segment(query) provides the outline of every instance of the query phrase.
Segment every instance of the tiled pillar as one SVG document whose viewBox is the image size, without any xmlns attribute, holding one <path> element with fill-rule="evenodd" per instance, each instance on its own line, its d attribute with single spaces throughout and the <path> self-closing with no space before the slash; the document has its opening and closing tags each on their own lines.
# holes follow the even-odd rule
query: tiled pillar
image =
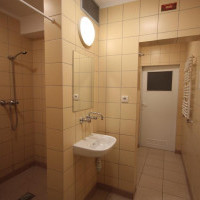
<svg viewBox="0 0 200 200">
<path fill-rule="evenodd" d="M 45 63 L 46 97 L 46 124 L 47 146 L 47 180 L 49 199 L 64 200 L 83 199 L 93 187 L 96 183 L 96 172 L 94 159 L 88 159 L 73 156 L 73 149 L 72 145 L 76 142 L 92 132 L 93 128 L 93 122 L 89 125 L 80 125 L 79 118 L 86 115 L 91 109 L 78 112 L 73 112 L 72 107 L 72 65 L 73 51 L 75 50 L 81 53 L 95 58 L 95 71 L 98 66 L 98 26 L 94 23 L 97 35 L 96 37 L 95 44 L 90 48 L 86 49 L 80 41 L 78 33 L 78 24 L 80 17 L 84 15 L 80 8 L 80 0 L 45 0 L 44 8 L 47 15 L 52 17 L 57 21 L 54 24 L 47 20 L 45 20 Z"/>
<path fill-rule="evenodd" d="M 61 24 L 61 0 L 44 0 L 44 6 L 45 14 L 55 19 L 56 23 L 52 23 L 45 19 L 45 78 L 46 100 L 46 124 L 47 146 L 47 182 L 48 200 L 54 199 L 60 200 L 64 199 L 63 190 L 64 192 L 64 158 L 63 131 L 63 112 L 64 114 L 63 105 L 63 94 L 62 73 L 63 69 L 62 44 L 61 33 L 62 29 Z"/>
</svg>

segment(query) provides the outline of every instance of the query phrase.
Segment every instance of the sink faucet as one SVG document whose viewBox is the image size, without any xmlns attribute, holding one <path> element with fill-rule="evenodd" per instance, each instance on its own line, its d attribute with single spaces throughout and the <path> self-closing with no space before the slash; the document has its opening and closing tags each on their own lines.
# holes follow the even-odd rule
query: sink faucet
<svg viewBox="0 0 200 200">
<path fill-rule="evenodd" d="M 85 118 L 81 117 L 80 120 L 81 125 L 84 121 L 85 122 L 91 123 L 91 121 L 92 119 L 97 120 L 99 117 L 102 121 L 104 119 L 103 115 L 101 113 L 95 112 L 90 112 Z"/>
<path fill-rule="evenodd" d="M 101 113 L 95 112 L 91 112 L 87 115 L 92 119 L 98 119 L 98 117 L 100 117 L 102 121 L 104 119 L 103 115 Z"/>
</svg>

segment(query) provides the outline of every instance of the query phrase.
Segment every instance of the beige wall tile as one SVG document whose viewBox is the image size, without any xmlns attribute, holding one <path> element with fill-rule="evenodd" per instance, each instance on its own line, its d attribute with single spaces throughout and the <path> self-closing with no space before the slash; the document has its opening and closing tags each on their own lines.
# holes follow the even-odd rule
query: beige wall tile
<svg viewBox="0 0 200 200">
<path fill-rule="evenodd" d="M 119 157 L 120 161 L 119 159 L 120 164 L 125 165 L 131 166 L 134 167 L 135 165 L 135 152 L 120 150 L 120 156 L 119 154 L 120 159 Z"/>
<path fill-rule="evenodd" d="M 66 40 L 74 44 L 75 44 L 75 25 L 72 21 L 65 17 L 62 17 L 62 37 Z"/>
<path fill-rule="evenodd" d="M 159 7 L 158 9 L 159 4 L 159 0 L 141 0 L 140 16 L 141 17 L 153 15 L 158 14 L 158 13 Z"/>
<path fill-rule="evenodd" d="M 131 182 L 133 183 L 134 181 L 134 170 L 136 170 L 132 167 L 121 165 L 119 165 L 119 179 Z"/>
<path fill-rule="evenodd" d="M 134 151 L 135 149 L 135 136 L 120 135 L 120 149 L 130 151 Z"/>
<path fill-rule="evenodd" d="M 121 54 L 122 50 L 122 39 L 115 39 L 111 40 L 108 40 L 107 43 L 107 55 L 117 55 Z"/>
<path fill-rule="evenodd" d="M 159 32 L 166 32 L 178 30 L 178 21 L 179 13 L 177 12 L 172 12 L 170 13 L 164 14 L 160 14 L 159 16 L 158 31 Z"/>
<path fill-rule="evenodd" d="M 121 119 L 120 126 L 120 134 L 127 135 L 135 135 L 136 129 L 136 121 L 132 120 L 125 120 Z"/>
<path fill-rule="evenodd" d="M 107 87 L 120 87 L 121 85 L 121 73 L 119 72 L 107 72 Z"/>
<path fill-rule="evenodd" d="M 125 37 L 138 36 L 139 34 L 139 19 L 135 19 L 131 20 L 127 20 L 123 22 L 123 37 Z"/>
<path fill-rule="evenodd" d="M 119 133 L 120 126 L 119 122 L 121 121 L 118 119 L 106 118 L 106 132 L 109 133 Z"/>
<path fill-rule="evenodd" d="M 136 104 L 121 104 L 121 119 L 136 119 Z"/>
<path fill-rule="evenodd" d="M 195 0 L 189 0 L 191 1 L 184 0 L 180 0 L 180 10 L 186 9 L 193 8 L 200 6 L 200 2 Z"/>
<path fill-rule="evenodd" d="M 123 71 L 122 74 L 122 87 L 137 87 L 137 83 L 138 71 Z"/>
<path fill-rule="evenodd" d="M 104 25 L 100 25 L 99 32 L 99 40 L 106 40 L 107 38 L 107 24 L 102 24 Z"/>
<path fill-rule="evenodd" d="M 137 70 L 138 68 L 138 54 L 132 54 L 128 55 L 122 55 L 122 70 Z"/>
<path fill-rule="evenodd" d="M 120 102 L 120 98 L 121 90 L 120 88 L 107 88 L 106 91 L 106 102 L 115 103 L 119 103 Z"/>
<path fill-rule="evenodd" d="M 122 37 L 122 22 L 114 22 L 116 23 L 111 23 L 107 25 L 107 29 L 108 39 L 117 39 Z"/>
<path fill-rule="evenodd" d="M 119 171 L 118 167 L 119 168 L 118 164 L 111 163 L 105 162 L 105 175 L 110 177 L 117 178 L 118 178 L 118 173 L 119 175 L 118 169 Z"/>
<path fill-rule="evenodd" d="M 123 48 L 122 50 L 123 54 L 129 54 L 138 53 L 138 37 L 131 37 L 127 38 L 123 38 Z"/>
<path fill-rule="evenodd" d="M 145 35 L 157 33 L 158 21 L 158 15 L 153 15 L 155 16 L 152 16 L 140 18 L 140 35 Z"/>
<path fill-rule="evenodd" d="M 117 71 L 121 71 L 121 62 L 122 64 L 121 58 L 122 60 L 121 55 L 117 55 L 115 56 L 107 56 L 107 71 L 114 71 L 112 72 Z"/>
<path fill-rule="evenodd" d="M 132 2 L 124 4 L 123 20 L 133 19 L 135 18 L 139 18 L 140 4 L 140 2 L 138 1 L 134 1 L 136 2 Z"/>
<path fill-rule="evenodd" d="M 107 23 L 107 18 L 108 16 L 107 15 L 108 9 L 106 8 L 102 9 L 100 9 L 99 19 L 100 23 L 100 24 L 104 24 Z"/>
<path fill-rule="evenodd" d="M 120 103 L 106 103 L 106 117 L 115 118 L 120 118 Z"/>
<path fill-rule="evenodd" d="M 195 9 L 191 9 L 180 11 L 179 18 L 179 30 L 186 29 L 195 28 L 200 26 L 200 24 L 199 20 L 196 20 L 200 18 L 200 8 L 193 8 Z"/>
<path fill-rule="evenodd" d="M 108 23 L 120 21 L 122 21 L 123 6 L 121 5 L 117 6 L 111 7 L 108 8 Z"/>
</svg>

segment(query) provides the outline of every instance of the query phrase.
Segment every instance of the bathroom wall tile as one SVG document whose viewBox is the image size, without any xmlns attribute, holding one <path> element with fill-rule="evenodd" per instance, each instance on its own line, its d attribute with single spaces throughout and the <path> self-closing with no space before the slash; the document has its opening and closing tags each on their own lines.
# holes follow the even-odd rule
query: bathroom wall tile
<svg viewBox="0 0 200 200">
<path fill-rule="evenodd" d="M 121 118 L 124 119 L 136 119 L 136 105 L 134 104 L 121 104 Z"/>
<path fill-rule="evenodd" d="M 178 36 L 178 31 L 172 31 L 172 32 L 158 33 L 158 40 L 162 40 L 167 39 L 177 38 Z"/>
<path fill-rule="evenodd" d="M 54 24 L 51 23 L 53 22 L 46 20 L 44 22 L 44 29 L 46 30 L 45 33 L 45 40 L 48 40 L 61 39 L 61 17 L 59 14 L 58 16 L 54 16 L 54 18 L 56 21 L 56 25 Z"/>
<path fill-rule="evenodd" d="M 122 39 L 115 39 L 111 40 L 108 40 L 107 43 L 107 55 L 119 55 L 121 54 L 122 44 Z"/>
<path fill-rule="evenodd" d="M 108 39 L 117 39 L 122 37 L 122 22 L 114 22 L 116 23 L 111 23 L 107 25 L 107 30 L 108 36 L 107 34 Z"/>
<path fill-rule="evenodd" d="M 108 8 L 108 23 L 120 21 L 122 21 L 123 6 L 121 5 L 117 6 L 111 7 Z"/>
<path fill-rule="evenodd" d="M 120 135 L 120 149 L 128 151 L 134 151 L 135 149 L 135 137 L 133 136 Z"/>
<path fill-rule="evenodd" d="M 130 182 L 130 184 L 134 182 L 134 170 L 136 170 L 132 167 L 127 166 L 123 165 L 119 165 L 119 179 L 124 180 Z"/>
<path fill-rule="evenodd" d="M 63 171 L 63 153 L 61 151 L 57 151 L 49 149 L 47 149 L 47 164 L 50 169 L 55 170 L 60 172 Z M 56 159 L 56 163 L 55 161 Z"/>
<path fill-rule="evenodd" d="M 132 183 L 131 182 L 119 179 L 119 188 L 125 191 L 133 193 L 135 192 L 135 185 Z"/>
<path fill-rule="evenodd" d="M 136 87 L 137 85 L 137 83 L 138 71 L 123 71 L 122 74 L 122 87 Z"/>
<path fill-rule="evenodd" d="M 61 1 L 59 0 L 54 0 L 56 1 L 52 0 L 45 0 L 44 3 L 44 12 L 47 16 L 51 16 L 56 15 L 61 13 Z"/>
<path fill-rule="evenodd" d="M 112 149 L 112 150 L 108 152 L 109 153 L 105 155 L 105 160 L 109 162 L 118 163 L 119 161 L 119 150 L 115 149 Z"/>
<path fill-rule="evenodd" d="M 191 9 L 180 11 L 179 18 L 179 30 L 186 29 L 195 28 L 200 26 L 200 22 L 197 20 L 200 16 L 200 8 L 193 8 L 195 9 Z"/>
<path fill-rule="evenodd" d="M 127 20 L 123 22 L 123 37 L 125 37 L 138 36 L 139 34 L 139 19 L 135 19 L 131 20 Z"/>
<path fill-rule="evenodd" d="M 106 132 L 109 133 L 119 133 L 120 125 L 120 119 L 106 118 Z"/>
<path fill-rule="evenodd" d="M 124 4 L 123 20 L 133 19 L 135 18 L 139 18 L 139 14 L 140 10 L 139 8 L 140 6 L 140 2 L 138 1 L 134 2 L 132 2 Z"/>
<path fill-rule="evenodd" d="M 71 43 L 75 44 L 75 25 L 72 21 L 65 17 L 62 17 L 62 38 L 66 40 L 67 41 L 71 42 Z"/>
<path fill-rule="evenodd" d="M 63 107 L 62 92 L 62 87 L 60 86 L 47 86 L 46 89 L 46 106 L 50 107 L 54 107 L 61 108 Z"/>
<path fill-rule="evenodd" d="M 132 54 L 128 55 L 122 55 L 122 70 L 137 70 L 138 68 L 138 54 Z"/>
<path fill-rule="evenodd" d="M 129 54 L 138 53 L 138 37 L 132 37 L 128 38 L 123 38 L 123 48 L 122 50 L 123 54 Z"/>
<path fill-rule="evenodd" d="M 120 150 L 119 161 L 120 164 L 125 165 L 131 166 L 134 167 L 135 165 L 135 152 Z"/>
<path fill-rule="evenodd" d="M 62 55 L 61 40 L 53 40 L 45 42 L 45 50 L 46 48 L 45 54 L 45 58 L 48 64 L 49 63 L 56 63 L 61 62 L 61 58 L 62 60 L 61 55 Z"/>
<path fill-rule="evenodd" d="M 172 12 L 170 13 L 164 14 L 160 14 L 159 17 L 158 28 L 158 32 L 166 32 L 178 30 L 178 21 L 179 13 L 177 12 Z"/>
<path fill-rule="evenodd" d="M 75 2 L 73 1 L 64 1 L 60 2 L 63 4 L 61 6 L 62 12 L 64 15 L 64 16 L 68 18 L 74 22 L 75 22 Z"/>
<path fill-rule="evenodd" d="M 159 0 L 141 0 L 140 16 L 140 17 L 149 16 L 153 15 L 158 14 L 159 7 L 158 9 L 159 4 Z"/>
<path fill-rule="evenodd" d="M 158 15 L 153 15 L 155 16 L 151 16 L 140 18 L 140 35 L 145 35 L 157 33 L 158 19 Z"/>
<path fill-rule="evenodd" d="M 110 177 L 117 178 L 118 178 L 119 171 L 119 167 L 118 164 L 111 163 L 107 162 L 105 162 L 105 175 Z"/>
<path fill-rule="evenodd" d="M 188 1 L 186 0 L 180 0 L 180 10 L 189 9 L 190 8 L 194 8 L 200 6 L 200 2 L 195 0 Z"/>
<path fill-rule="evenodd" d="M 106 117 L 115 118 L 120 118 L 120 104 L 118 103 L 106 103 Z"/>
<path fill-rule="evenodd" d="M 119 72 L 107 72 L 107 87 L 120 87 L 121 85 L 121 73 Z"/>
<path fill-rule="evenodd" d="M 117 55 L 115 56 L 107 56 L 107 71 L 113 71 L 111 72 L 117 71 L 121 71 L 122 57 L 121 55 Z"/>
<path fill-rule="evenodd" d="M 115 103 L 119 103 L 120 101 L 120 92 L 121 92 L 120 88 L 107 88 L 106 91 L 106 102 Z"/>
<path fill-rule="evenodd" d="M 148 42 L 157 40 L 157 32 L 156 34 L 144 35 L 141 36 L 140 34 L 139 38 L 139 42 Z"/>
<path fill-rule="evenodd" d="M 136 125 L 136 121 L 132 120 L 127 120 L 121 119 L 120 126 L 120 134 L 127 135 L 135 135 Z"/>
<path fill-rule="evenodd" d="M 106 40 L 107 38 L 107 24 L 102 24 L 101 26 L 100 24 L 99 33 L 99 40 Z"/>
<path fill-rule="evenodd" d="M 122 88 L 121 93 L 123 95 L 128 95 L 129 99 L 129 101 L 128 99 L 129 103 L 137 103 L 137 88 Z"/>
<path fill-rule="evenodd" d="M 107 45 L 106 41 L 99 41 L 99 56 L 105 56 L 107 51 L 106 50 L 107 47 L 105 46 Z"/>
<path fill-rule="evenodd" d="M 99 15 L 100 17 L 99 18 L 100 24 L 104 24 L 107 23 L 107 13 L 108 9 L 106 8 L 102 8 L 104 9 L 100 9 L 100 14 Z"/>
</svg>

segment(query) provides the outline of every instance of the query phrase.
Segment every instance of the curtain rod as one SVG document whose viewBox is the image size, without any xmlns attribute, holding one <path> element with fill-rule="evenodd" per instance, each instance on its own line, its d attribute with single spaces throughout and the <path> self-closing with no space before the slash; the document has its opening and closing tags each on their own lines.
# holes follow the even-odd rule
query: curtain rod
<svg viewBox="0 0 200 200">
<path fill-rule="evenodd" d="M 20 2 L 32 9 L 44 17 L 49 20 L 53 23 L 55 23 L 55 19 L 50 17 L 46 15 L 42 12 L 36 8 L 29 4 L 23 0 L 19 0 Z"/>
</svg>

